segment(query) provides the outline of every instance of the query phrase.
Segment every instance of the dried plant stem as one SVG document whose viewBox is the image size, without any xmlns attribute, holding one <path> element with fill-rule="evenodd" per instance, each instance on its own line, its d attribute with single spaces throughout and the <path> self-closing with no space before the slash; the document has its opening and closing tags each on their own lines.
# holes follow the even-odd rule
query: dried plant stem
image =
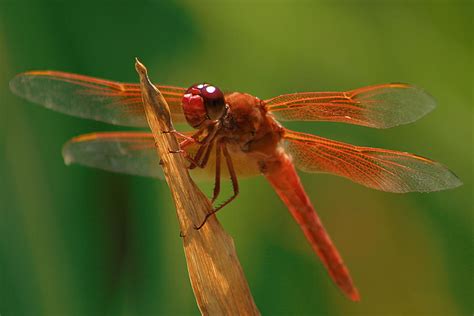
<svg viewBox="0 0 474 316">
<path fill-rule="evenodd" d="M 165 132 L 174 130 L 168 106 L 163 96 L 149 80 L 146 68 L 136 59 L 136 69 L 140 77 L 142 96 L 147 120 L 154 137 L 158 154 L 161 159 L 164 173 L 175 203 L 180 227 L 183 237 L 184 248 L 190 280 L 199 309 L 203 315 L 259 315 L 237 256 L 232 238 L 225 232 L 215 217 L 211 216 L 203 227 L 199 230 L 194 230 L 194 224 L 199 225 L 212 209 L 211 203 L 197 187 L 192 180 L 189 175 L 185 159 L 181 153 L 173 153 L 169 152 L 179 150 L 179 145 L 174 134 Z"/>
</svg>

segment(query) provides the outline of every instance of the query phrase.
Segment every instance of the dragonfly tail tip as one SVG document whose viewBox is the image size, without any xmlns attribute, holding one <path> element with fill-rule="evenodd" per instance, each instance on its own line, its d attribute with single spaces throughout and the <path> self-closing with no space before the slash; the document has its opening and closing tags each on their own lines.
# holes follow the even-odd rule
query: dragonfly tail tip
<svg viewBox="0 0 474 316">
<path fill-rule="evenodd" d="M 348 293 L 347 293 L 350 299 L 355 302 L 359 302 L 360 300 L 360 296 L 358 290 L 355 288 L 354 288 Z"/>
</svg>

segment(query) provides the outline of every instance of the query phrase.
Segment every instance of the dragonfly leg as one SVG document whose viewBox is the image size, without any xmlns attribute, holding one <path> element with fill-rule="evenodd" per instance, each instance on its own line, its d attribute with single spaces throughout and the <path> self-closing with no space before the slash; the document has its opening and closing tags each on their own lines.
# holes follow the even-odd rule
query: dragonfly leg
<svg viewBox="0 0 474 316">
<path fill-rule="evenodd" d="M 230 176 L 232 184 L 233 190 L 233 194 L 231 197 L 218 207 L 218 210 L 230 203 L 233 200 L 238 196 L 239 192 L 239 188 L 237 176 L 232 161 L 232 159 L 225 145 L 222 146 L 225 159 L 226 157 L 226 162 Z"/>
<path fill-rule="evenodd" d="M 186 152 L 182 149 L 174 150 L 169 149 L 168 152 L 173 154 L 180 153 L 184 153 Z"/>
<path fill-rule="evenodd" d="M 164 134 L 169 134 L 171 133 L 177 136 L 183 140 L 180 143 L 180 147 L 182 148 L 186 147 L 191 144 L 197 143 L 201 143 L 202 142 L 197 139 L 205 132 L 206 128 L 202 128 L 197 131 L 197 132 L 190 136 L 187 135 L 176 130 L 164 131 L 161 132 Z"/>
<path fill-rule="evenodd" d="M 222 144 L 223 143 L 219 142 L 216 149 L 216 160 L 215 165 L 216 163 L 215 177 L 215 181 L 213 193 L 212 202 L 210 203 L 214 203 L 214 202 L 217 198 L 220 192 L 220 182 L 221 168 L 220 163 L 221 165 L 221 148 Z"/>
<path fill-rule="evenodd" d="M 184 154 L 184 158 L 188 160 L 190 163 L 189 169 L 193 169 L 196 167 L 203 168 L 206 166 L 213 148 L 214 144 L 214 142 L 209 143 L 201 145 L 199 149 L 197 154 L 193 157 L 186 151 L 182 149 L 181 144 L 179 150 L 169 150 L 170 153 L 182 153 Z M 186 145 L 185 146 L 189 145 L 189 143 Z M 182 141 L 185 142 L 187 141 Z"/>
<path fill-rule="evenodd" d="M 212 152 L 213 147 L 215 143 L 216 142 L 212 141 L 207 146 L 203 157 L 200 162 L 199 161 L 198 167 L 203 168 L 206 166 L 209 160 L 211 152 Z"/>
<path fill-rule="evenodd" d="M 193 169 L 197 167 L 204 168 L 207 163 L 210 154 L 212 149 L 214 139 L 219 128 L 218 124 L 212 126 L 213 129 L 209 132 L 201 142 L 201 146 L 194 157 L 194 159 L 197 163 L 192 162 L 189 168 L 189 169 Z M 204 157 L 201 161 L 201 158 L 204 154 Z"/>
<path fill-rule="evenodd" d="M 203 143 L 199 148 L 194 157 L 192 157 L 188 155 L 189 158 L 188 159 L 191 163 L 189 167 L 189 169 L 193 169 L 200 166 L 199 160 L 200 161 L 203 154 L 204 154 L 208 144 L 207 143 Z"/>
<path fill-rule="evenodd" d="M 195 159 L 188 154 L 184 149 L 190 145 L 196 143 L 201 144 L 202 142 L 198 140 L 199 136 L 206 130 L 205 128 L 201 128 L 195 133 L 191 136 L 188 136 L 175 130 L 168 131 L 164 131 L 161 133 L 167 134 L 172 133 L 184 139 L 179 143 L 179 149 L 177 150 L 169 150 L 170 153 L 184 153 L 187 160 L 191 162 L 191 166 L 193 166 L 197 164 Z"/>
<path fill-rule="evenodd" d="M 186 141 L 190 143 L 199 143 L 201 142 L 197 139 L 205 132 L 206 128 L 200 128 L 200 129 L 195 132 L 197 133 L 195 133 L 190 136 L 176 130 L 164 131 L 161 132 L 164 134 L 169 134 L 171 133 Z"/>
<path fill-rule="evenodd" d="M 187 138 L 179 143 L 179 149 L 177 150 L 169 150 L 170 153 L 185 153 L 187 152 L 183 149 L 194 143 L 196 143 L 196 141 L 192 138 Z"/>
<path fill-rule="evenodd" d="M 163 134 L 175 134 L 177 136 L 186 140 L 195 141 L 195 140 L 194 136 L 198 133 L 193 134 L 192 136 L 188 136 L 185 134 L 178 131 L 174 129 L 172 130 L 166 131 L 162 131 Z M 199 129 L 198 132 L 200 131 Z"/>
<path fill-rule="evenodd" d="M 239 193 L 239 189 L 237 177 L 232 161 L 231 157 L 226 147 L 223 143 L 222 148 L 223 154 L 226 160 L 226 162 L 231 179 L 233 189 L 234 193 L 232 196 L 223 203 L 217 207 L 213 209 L 210 213 L 206 214 L 206 215 L 202 223 L 198 226 L 194 226 L 195 229 L 198 230 L 202 228 L 206 222 L 209 217 L 216 213 L 225 206 L 227 205 L 237 197 Z"/>
</svg>

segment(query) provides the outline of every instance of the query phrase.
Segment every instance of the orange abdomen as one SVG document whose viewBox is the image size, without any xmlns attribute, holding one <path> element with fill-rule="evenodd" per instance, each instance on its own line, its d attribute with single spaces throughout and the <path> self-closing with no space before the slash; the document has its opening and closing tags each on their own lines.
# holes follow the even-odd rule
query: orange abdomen
<svg viewBox="0 0 474 316">
<path fill-rule="evenodd" d="M 313 249 L 319 256 L 328 270 L 330 275 L 334 281 L 340 288 L 351 300 L 358 301 L 359 297 L 358 291 L 355 287 L 348 271 L 338 251 L 323 226 L 306 193 L 291 161 L 285 154 L 281 154 L 279 159 L 270 166 L 264 171 L 265 175 L 279 196 L 287 206 L 290 212 L 303 231 L 306 237 Z"/>
</svg>

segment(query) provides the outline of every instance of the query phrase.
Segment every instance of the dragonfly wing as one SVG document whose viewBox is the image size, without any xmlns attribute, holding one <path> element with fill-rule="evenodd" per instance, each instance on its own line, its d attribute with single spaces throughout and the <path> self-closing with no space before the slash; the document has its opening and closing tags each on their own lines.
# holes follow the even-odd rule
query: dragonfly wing
<svg viewBox="0 0 474 316">
<path fill-rule="evenodd" d="M 74 163 L 114 172 L 151 177 L 164 178 L 155 147 L 152 134 L 143 132 L 104 132 L 81 135 L 72 139 L 65 144 L 62 152 L 64 160 L 67 165 Z"/>
<path fill-rule="evenodd" d="M 323 121 L 340 122 L 376 128 L 387 128 L 412 122 L 422 117 L 434 109 L 436 103 L 434 99 L 422 89 L 406 84 L 385 84 L 370 86 L 346 92 L 318 92 L 298 93 L 282 95 L 265 101 L 268 110 L 280 120 L 295 121 Z"/>
<path fill-rule="evenodd" d="M 77 136 L 66 143 L 63 148 L 63 156 L 66 164 L 78 164 L 114 172 L 159 178 L 164 178 L 155 147 L 154 139 L 151 133 L 143 132 L 102 132 Z M 239 177 L 247 177 L 260 174 L 257 162 L 243 153 L 231 152 L 235 169 Z M 213 181 L 216 168 L 216 155 L 214 146 L 207 164 L 204 168 L 195 168 L 190 172 L 195 179 L 201 181 Z M 185 148 L 189 155 L 193 157 L 199 148 L 197 144 L 193 144 Z M 228 170 L 226 168 L 221 171 L 222 178 L 229 178 Z M 186 136 L 190 137 L 193 132 L 183 132 Z M 182 137 L 178 136 L 178 141 L 183 141 Z"/>
<path fill-rule="evenodd" d="M 356 146 L 323 138 L 308 134 L 285 130 L 284 137 L 284 144 L 288 152 L 292 155 L 295 165 L 305 172 L 320 172 L 329 173 L 348 178 L 367 187 L 384 191 L 401 193 L 408 192 L 426 192 L 442 190 L 456 187 L 462 184 L 458 177 L 441 164 L 432 160 L 409 153 L 375 148 Z"/>
<path fill-rule="evenodd" d="M 10 83 L 11 90 L 16 94 L 32 102 L 42 105 L 47 108 L 73 116 L 101 121 L 112 124 L 129 126 L 146 127 L 147 124 L 143 108 L 140 88 L 138 84 L 122 83 L 75 74 L 53 71 L 32 71 L 17 75 Z M 168 103 L 175 122 L 185 122 L 181 106 L 181 101 L 185 88 L 157 85 Z"/>
</svg>

